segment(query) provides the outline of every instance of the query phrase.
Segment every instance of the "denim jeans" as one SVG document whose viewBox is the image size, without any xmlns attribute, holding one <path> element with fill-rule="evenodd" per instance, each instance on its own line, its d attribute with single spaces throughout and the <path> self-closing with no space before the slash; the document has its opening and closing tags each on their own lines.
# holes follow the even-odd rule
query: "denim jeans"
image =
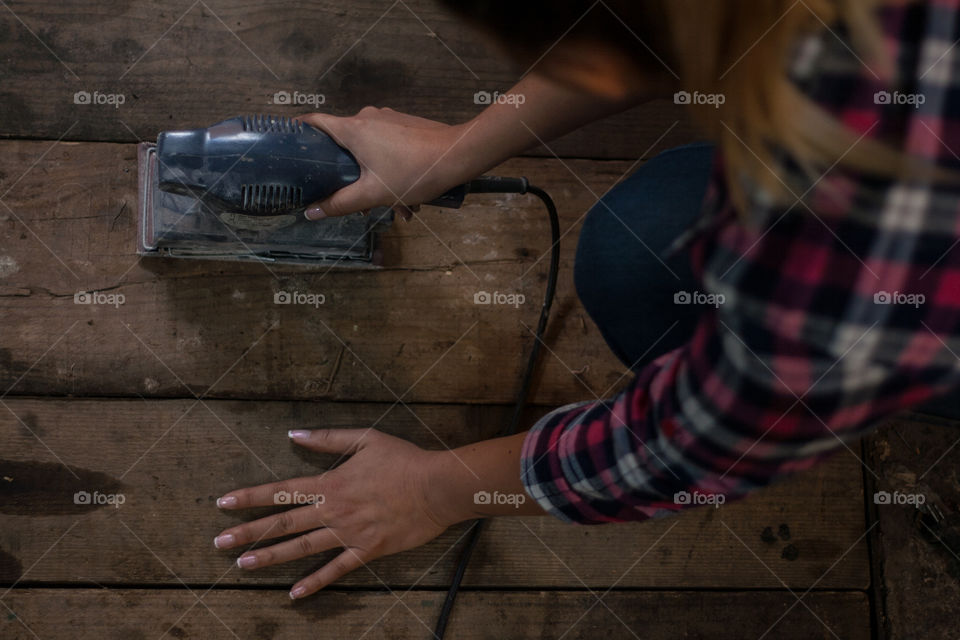
<svg viewBox="0 0 960 640">
<path fill-rule="evenodd" d="M 706 192 L 714 151 L 713 145 L 699 143 L 667 150 L 645 163 L 628 178 L 610 191 L 588 213 L 581 231 L 575 260 L 574 279 L 578 296 L 612 351 L 629 368 L 638 370 L 655 358 L 687 342 L 692 335 L 699 316 L 699 305 L 675 304 L 676 293 L 698 291 L 699 283 L 692 272 L 688 252 L 680 250 L 668 258 L 660 257 L 679 236 L 697 221 Z"/>
</svg>

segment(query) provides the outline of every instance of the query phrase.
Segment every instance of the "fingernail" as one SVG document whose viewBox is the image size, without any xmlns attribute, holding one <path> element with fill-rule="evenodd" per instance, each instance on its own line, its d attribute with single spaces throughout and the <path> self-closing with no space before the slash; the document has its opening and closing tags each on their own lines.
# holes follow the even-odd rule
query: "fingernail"
<svg viewBox="0 0 960 640">
<path fill-rule="evenodd" d="M 235 536 L 231 534 L 225 534 L 215 538 L 214 542 L 215 548 L 224 548 L 232 545 L 235 540 Z"/>
<path fill-rule="evenodd" d="M 241 556 L 237 558 L 237 566 L 241 568 L 248 568 L 252 567 L 256 565 L 257 561 L 256 557 L 252 555 L 247 556 Z"/>
<path fill-rule="evenodd" d="M 321 219 L 326 217 L 325 212 L 318 206 L 314 206 L 306 209 L 305 212 L 305 217 L 310 220 L 316 220 Z"/>
<path fill-rule="evenodd" d="M 295 599 L 301 597 L 305 592 L 305 588 L 301 586 L 297 587 L 290 591 L 289 595 L 291 599 Z"/>
<path fill-rule="evenodd" d="M 224 497 L 218 498 L 217 503 L 217 507 L 224 508 L 236 506 L 237 502 L 237 497 L 233 496 Z"/>
<path fill-rule="evenodd" d="M 289 430 L 288 433 L 288 438 L 296 440 L 306 439 L 310 437 L 310 432 L 305 430 Z"/>
</svg>

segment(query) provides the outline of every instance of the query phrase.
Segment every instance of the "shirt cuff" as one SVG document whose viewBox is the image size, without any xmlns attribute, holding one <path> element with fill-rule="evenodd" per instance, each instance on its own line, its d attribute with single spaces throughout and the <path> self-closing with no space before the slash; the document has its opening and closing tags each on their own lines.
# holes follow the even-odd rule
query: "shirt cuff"
<svg viewBox="0 0 960 640">
<path fill-rule="evenodd" d="M 551 460 L 556 460 L 557 456 L 551 454 L 552 443 L 550 435 L 553 430 L 550 427 L 560 422 L 568 422 L 575 419 L 572 414 L 585 412 L 592 402 L 582 401 L 555 409 L 538 420 L 528 433 L 524 440 L 521 452 L 521 479 L 527 494 L 551 515 L 567 523 L 578 522 L 569 514 L 579 512 L 567 497 L 575 495 L 565 481 L 563 475 L 549 471 Z"/>
</svg>

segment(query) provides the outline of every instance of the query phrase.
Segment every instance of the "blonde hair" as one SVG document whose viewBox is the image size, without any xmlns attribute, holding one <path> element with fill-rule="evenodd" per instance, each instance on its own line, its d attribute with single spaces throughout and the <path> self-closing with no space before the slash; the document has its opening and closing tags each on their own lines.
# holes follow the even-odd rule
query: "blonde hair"
<svg viewBox="0 0 960 640">
<path fill-rule="evenodd" d="M 787 173 L 776 161 L 784 155 L 800 167 L 802 182 L 810 187 L 835 165 L 873 176 L 941 180 L 959 184 L 958 175 L 922 159 L 911 158 L 890 144 L 850 129 L 802 93 L 788 73 L 796 48 L 807 36 L 827 33 L 828 39 L 844 37 L 853 64 L 864 64 L 864 73 L 875 75 L 880 86 L 894 84 L 895 62 L 885 50 L 877 10 L 885 5 L 906 4 L 917 0 L 608 0 L 599 6 L 587 0 L 570 0 L 560 3 L 543 0 L 517 3 L 512 0 L 444 0 L 447 5 L 479 24 L 522 59 L 538 59 L 562 40 L 600 42 L 627 55 L 639 69 L 659 72 L 665 63 L 679 78 L 683 90 L 724 96 L 725 102 L 717 108 L 691 104 L 692 117 L 716 143 L 724 160 L 731 196 L 740 212 L 748 216 L 747 193 L 764 192 L 766 203 L 791 203 L 807 189 L 798 192 L 782 182 Z"/>
<path fill-rule="evenodd" d="M 726 97 L 717 108 L 690 108 L 692 116 L 716 142 L 725 162 L 731 195 L 742 213 L 745 209 L 744 179 L 761 188 L 774 203 L 791 199 L 791 188 L 784 185 L 774 150 L 782 151 L 801 167 L 809 181 L 814 182 L 836 164 L 869 174 L 891 176 L 910 171 L 902 152 L 867 136 L 853 132 L 804 95 L 788 76 L 788 66 L 801 39 L 843 24 L 850 41 L 851 59 L 864 65 L 864 71 L 886 82 L 894 78 L 893 60 L 884 52 L 876 11 L 884 0 L 764 0 L 729 0 L 723 1 L 665 0 L 661 10 L 666 14 L 675 63 L 685 88 Z M 829 37 L 842 37 L 835 31 Z"/>
</svg>

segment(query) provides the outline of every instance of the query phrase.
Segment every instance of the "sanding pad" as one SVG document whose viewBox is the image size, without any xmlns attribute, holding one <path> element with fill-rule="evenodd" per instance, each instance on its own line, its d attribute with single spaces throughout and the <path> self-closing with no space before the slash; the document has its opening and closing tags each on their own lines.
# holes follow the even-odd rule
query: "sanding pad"
<svg viewBox="0 0 960 640">
<path fill-rule="evenodd" d="M 216 260 L 251 261 L 291 264 L 311 264 L 342 267 L 377 267 L 382 263 L 382 253 L 379 249 L 379 234 L 393 223 L 393 210 L 386 207 L 375 208 L 368 216 L 359 213 L 315 221 L 308 220 L 301 215 L 255 216 L 228 212 L 215 212 L 197 198 L 159 190 L 155 144 L 141 143 L 138 147 L 139 202 L 137 251 L 138 255 Z"/>
</svg>

